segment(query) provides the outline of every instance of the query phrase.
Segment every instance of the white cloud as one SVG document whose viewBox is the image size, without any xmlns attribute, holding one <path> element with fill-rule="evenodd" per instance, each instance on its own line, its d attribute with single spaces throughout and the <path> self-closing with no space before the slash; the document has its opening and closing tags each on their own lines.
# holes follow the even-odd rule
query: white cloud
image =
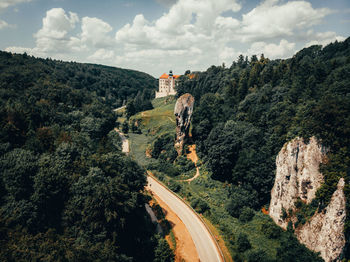
<svg viewBox="0 0 350 262">
<path fill-rule="evenodd" d="M 64 38 L 69 30 L 74 29 L 75 23 L 79 21 L 77 14 L 70 12 L 68 17 L 65 11 L 61 8 L 54 8 L 47 11 L 46 15 L 43 19 L 43 27 L 35 34 L 35 38 L 46 37 L 57 39 Z"/>
<path fill-rule="evenodd" d="M 122 43 L 137 44 L 146 44 L 150 42 L 152 42 L 151 35 L 152 37 L 152 30 L 153 29 L 148 26 L 149 22 L 146 20 L 142 14 L 137 14 L 139 15 L 136 15 L 133 21 L 132 25 L 128 24 L 127 24 L 117 32 L 115 37 L 117 41 Z"/>
<path fill-rule="evenodd" d="M 0 20 L 0 30 L 4 28 L 10 27 L 10 26 L 6 21 Z"/>
<path fill-rule="evenodd" d="M 268 43 L 264 42 L 254 42 L 248 50 L 248 54 L 251 55 L 255 54 L 257 55 L 264 54 L 264 56 L 270 58 L 270 59 L 281 58 L 286 58 L 292 56 L 295 52 L 295 43 L 291 43 L 284 39 L 282 39 L 279 43 L 279 44 Z"/>
<path fill-rule="evenodd" d="M 237 29 L 239 27 L 240 23 L 238 20 L 231 17 L 226 17 L 218 16 L 215 21 L 215 25 L 219 28 L 230 29 Z"/>
<path fill-rule="evenodd" d="M 102 49 L 98 49 L 95 53 L 88 57 L 88 59 L 92 61 L 97 62 L 113 61 L 115 57 L 115 54 L 113 50 L 109 50 L 101 48 Z"/>
<path fill-rule="evenodd" d="M 104 47 L 112 45 L 114 41 L 114 40 L 107 34 L 111 32 L 113 28 L 107 23 L 100 19 L 96 18 L 84 17 L 82 20 L 82 27 L 81 40 L 86 43 L 91 44 L 95 47 Z"/>
<path fill-rule="evenodd" d="M 313 45 L 320 45 L 324 46 L 328 44 L 337 40 L 338 41 L 342 41 L 346 39 L 345 37 L 337 35 L 335 32 L 327 31 L 329 32 L 323 32 L 315 33 L 311 30 L 307 32 L 307 39 L 312 39 L 311 41 L 307 42 L 305 46 L 307 47 Z"/>
<path fill-rule="evenodd" d="M 219 56 L 220 60 L 228 64 L 232 63 L 232 61 L 236 59 L 239 54 L 236 52 L 234 48 L 229 47 L 225 47 L 219 54 Z"/>
<path fill-rule="evenodd" d="M 34 36 L 36 39 L 36 47 L 40 52 L 49 53 L 66 52 L 70 45 L 70 39 L 68 35 L 69 32 L 74 29 L 76 24 L 79 20 L 78 15 L 69 11 L 69 15 L 61 8 L 54 8 L 47 11 L 46 15 L 43 19 L 43 26 Z"/>
<path fill-rule="evenodd" d="M 240 32 L 243 41 L 250 41 L 268 39 L 280 37 L 292 36 L 296 30 L 301 30 L 320 23 L 324 17 L 332 12 L 329 8 L 324 8 L 314 9 L 309 2 L 303 1 L 290 1 L 280 5 L 278 0 L 269 0 L 264 2 L 246 14 L 243 15 L 242 26 Z"/>
</svg>

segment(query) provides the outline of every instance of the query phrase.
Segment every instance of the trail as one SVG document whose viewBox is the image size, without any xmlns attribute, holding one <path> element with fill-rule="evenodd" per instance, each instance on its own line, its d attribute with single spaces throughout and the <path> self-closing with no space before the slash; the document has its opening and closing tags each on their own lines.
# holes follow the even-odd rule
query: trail
<svg viewBox="0 0 350 262">
<path fill-rule="evenodd" d="M 195 164 L 196 170 L 196 174 L 192 178 L 184 180 L 179 180 L 183 182 L 187 182 L 189 183 L 195 179 L 200 176 L 199 167 L 197 165 L 198 157 L 196 153 L 196 145 L 194 144 L 192 145 L 190 145 L 189 148 L 190 153 L 188 154 L 187 155 L 187 159 L 189 159 Z"/>
<path fill-rule="evenodd" d="M 115 112 L 116 112 L 127 107 L 126 106 L 125 104 L 124 106 L 122 106 L 113 110 Z"/>
<path fill-rule="evenodd" d="M 169 120 L 174 123 L 176 123 L 176 121 L 170 117 L 168 115 Z"/>
<path fill-rule="evenodd" d="M 121 137 L 122 143 L 122 152 L 127 154 L 128 155 L 130 150 L 129 147 L 129 142 L 127 138 L 126 138 L 124 133 L 122 133 L 119 129 L 115 128 L 115 130 L 119 135 Z"/>
</svg>

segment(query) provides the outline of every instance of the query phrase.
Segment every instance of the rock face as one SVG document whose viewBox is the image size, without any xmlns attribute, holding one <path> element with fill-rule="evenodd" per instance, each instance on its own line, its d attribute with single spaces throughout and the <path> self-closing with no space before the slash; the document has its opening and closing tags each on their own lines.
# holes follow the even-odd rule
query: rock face
<svg viewBox="0 0 350 262">
<path fill-rule="evenodd" d="M 297 138 L 285 144 L 279 153 L 276 159 L 276 174 L 275 183 L 271 193 L 271 200 L 269 209 L 269 213 L 272 219 L 280 226 L 285 229 L 286 229 L 288 222 L 282 218 L 282 208 L 286 211 L 293 209 L 295 203 L 298 198 L 310 203 L 315 196 L 317 190 L 323 182 L 323 177 L 319 170 L 319 166 L 325 158 L 325 150 L 319 145 L 314 137 L 312 137 L 307 145 L 302 138 Z"/>
<path fill-rule="evenodd" d="M 333 194 L 330 203 L 323 212 L 315 214 L 309 222 L 296 229 L 295 233 L 299 241 L 304 244 L 310 249 L 320 253 L 322 257 L 325 261 L 333 261 L 338 259 L 343 250 L 345 244 L 344 225 L 346 217 L 345 207 L 346 201 L 343 190 L 345 183 L 344 179 L 340 178 L 337 189 Z"/>
<path fill-rule="evenodd" d="M 176 117 L 176 135 L 175 148 L 180 156 L 181 153 L 182 155 L 183 146 L 185 142 L 185 141 L 188 137 L 189 130 L 191 117 L 192 117 L 194 102 L 194 98 L 191 94 L 187 93 L 178 98 L 178 99 L 175 105 L 174 112 L 174 113 Z"/>
<path fill-rule="evenodd" d="M 322 145 L 318 144 L 316 138 L 312 137 L 307 144 L 302 138 L 297 138 L 285 144 L 279 153 L 276 159 L 276 174 L 275 183 L 271 193 L 271 200 L 269 210 L 269 214 L 276 224 L 286 229 L 289 220 L 296 222 L 296 217 L 285 217 L 284 215 L 289 214 L 296 209 L 295 202 L 299 199 L 308 204 L 315 198 L 316 191 L 322 184 L 324 180 L 322 175 L 319 171 L 319 165 L 326 160 L 326 150 Z M 345 218 L 345 196 L 343 192 L 344 180 L 340 179 L 337 190 L 333 194 L 330 204 L 320 213 L 316 212 L 310 220 L 295 229 L 295 233 L 300 242 L 306 245 L 309 249 L 321 253 L 322 258 L 326 261 L 333 261 L 337 259 L 342 252 L 345 244 L 344 228 Z"/>
</svg>

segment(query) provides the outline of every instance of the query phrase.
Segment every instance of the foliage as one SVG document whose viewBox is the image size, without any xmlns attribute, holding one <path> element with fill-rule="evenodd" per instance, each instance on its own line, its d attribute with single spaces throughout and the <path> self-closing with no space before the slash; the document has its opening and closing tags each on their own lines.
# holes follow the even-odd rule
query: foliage
<svg viewBox="0 0 350 262">
<path fill-rule="evenodd" d="M 127 121 L 124 121 L 122 125 L 122 131 L 124 134 L 128 134 L 129 130 L 129 125 Z"/>
<path fill-rule="evenodd" d="M 199 213 L 203 213 L 210 209 L 209 205 L 206 202 L 199 198 L 195 198 L 193 199 L 192 199 L 191 203 L 190 203 L 193 208 Z"/>
<path fill-rule="evenodd" d="M 244 252 L 252 247 L 251 246 L 251 245 L 246 234 L 239 234 L 237 240 L 237 248 L 239 252 Z"/>
<path fill-rule="evenodd" d="M 155 258 L 154 262 L 170 262 L 174 261 L 174 254 L 170 248 L 168 243 L 165 239 L 158 237 L 158 244 L 155 250 Z"/>
<path fill-rule="evenodd" d="M 344 178 L 346 182 L 344 192 L 349 195 L 350 137 L 350 98 L 349 94 L 350 66 L 350 37 L 342 42 L 331 43 L 323 48 L 317 45 L 302 49 L 291 58 L 284 60 L 270 60 L 262 56 L 258 60 L 256 56 L 249 60 L 241 56 L 228 68 L 221 66 L 212 66 L 204 72 L 197 73 L 195 78 L 184 78 L 178 87 L 178 96 L 190 92 L 195 98 L 196 104 L 193 114 L 193 127 L 192 138 L 196 144 L 200 155 L 210 169 L 213 179 L 231 184 L 236 188 L 241 188 L 247 191 L 242 195 L 254 195 L 254 203 L 240 204 L 236 199 L 236 195 L 232 194 L 226 205 L 228 212 L 237 218 L 242 207 L 247 206 L 256 209 L 270 202 L 270 192 L 273 185 L 276 155 L 286 142 L 298 136 L 307 139 L 315 135 L 328 151 L 328 162 L 319 168 L 324 177 L 324 183 L 316 194 L 316 204 L 308 208 L 300 208 L 298 223 L 304 223 L 318 205 L 320 211 L 327 206 L 340 178 Z M 347 240 L 345 258 L 349 260 L 350 219 L 346 218 L 345 232 Z M 350 212 L 350 201 L 346 201 L 346 212 Z"/>
<path fill-rule="evenodd" d="M 37 59 L 23 55 L 14 55 L 0 51 L 0 232 L 0 261 L 155 261 L 172 261 L 172 252 L 164 242 L 156 237 L 153 226 L 144 208 L 146 199 L 142 192 L 146 182 L 144 171 L 132 160 L 121 153 L 121 140 L 114 130 L 116 116 L 111 110 L 141 93 L 152 97 L 154 86 L 154 79 L 146 74 L 134 71 L 102 66 L 54 61 L 50 59 Z"/>
<path fill-rule="evenodd" d="M 254 215 L 255 215 L 254 210 L 250 208 L 245 206 L 246 207 L 243 207 L 241 212 L 239 216 L 239 221 L 243 222 L 247 222 L 251 221 Z"/>
<path fill-rule="evenodd" d="M 323 261 L 322 257 L 321 259 L 317 254 L 310 252 L 308 252 L 307 248 L 303 245 L 299 245 L 292 234 L 289 234 L 288 237 L 283 238 L 281 243 L 281 247 L 277 249 L 277 261 L 291 262 L 306 261 Z"/>
</svg>

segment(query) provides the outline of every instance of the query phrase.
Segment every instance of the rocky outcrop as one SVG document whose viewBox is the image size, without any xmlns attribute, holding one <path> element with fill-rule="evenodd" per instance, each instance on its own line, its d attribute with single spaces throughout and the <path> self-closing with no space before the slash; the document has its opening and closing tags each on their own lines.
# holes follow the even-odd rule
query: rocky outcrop
<svg viewBox="0 0 350 262">
<path fill-rule="evenodd" d="M 333 194 L 330 202 L 326 209 L 324 209 L 321 213 L 317 213 L 305 224 L 295 230 L 295 233 L 299 241 L 304 244 L 310 249 L 320 253 L 322 258 L 326 261 L 333 261 L 337 260 L 342 252 L 345 245 L 344 225 L 346 217 L 345 207 L 346 201 L 343 190 L 345 183 L 344 179 L 342 177 L 338 183 L 337 189 Z"/>
<path fill-rule="evenodd" d="M 325 162 L 326 158 L 326 149 L 318 143 L 315 137 L 311 137 L 307 144 L 302 138 L 297 138 L 285 144 L 279 153 L 276 159 L 276 174 L 275 183 L 271 193 L 271 200 L 269 210 L 269 214 L 276 223 L 286 230 L 289 221 L 296 222 L 297 218 L 292 214 L 296 210 L 295 203 L 299 199 L 308 204 L 315 198 L 316 191 L 318 190 L 324 181 L 323 176 L 319 171 L 319 165 Z M 345 218 L 345 196 L 343 190 L 344 184 L 344 180 L 340 179 L 337 190 L 333 194 L 330 204 L 320 213 L 316 212 L 305 224 L 299 226 L 295 229 L 295 233 L 300 242 L 304 244 L 310 249 L 314 251 L 319 252 L 325 261 L 333 261 L 337 259 L 342 252 L 345 244 L 344 228 Z"/>
<path fill-rule="evenodd" d="M 326 157 L 324 148 L 316 142 L 316 138 L 312 137 L 307 144 L 302 138 L 297 138 L 285 144 L 276 159 L 276 174 L 275 183 L 271 193 L 271 200 L 269 209 L 269 213 L 272 219 L 280 226 L 285 229 L 287 228 L 288 221 L 282 218 L 284 212 L 294 208 L 295 201 L 299 198 L 309 204 L 315 196 L 316 191 L 323 184 L 323 177 L 319 170 L 319 165 L 323 162 Z"/>
<path fill-rule="evenodd" d="M 181 153 L 182 155 L 183 146 L 185 142 L 188 137 L 189 130 L 191 117 L 192 117 L 194 102 L 194 97 L 190 94 L 187 93 L 178 98 L 178 99 L 175 105 L 174 112 L 174 113 L 176 117 L 176 135 L 175 148 L 180 156 Z"/>
</svg>

